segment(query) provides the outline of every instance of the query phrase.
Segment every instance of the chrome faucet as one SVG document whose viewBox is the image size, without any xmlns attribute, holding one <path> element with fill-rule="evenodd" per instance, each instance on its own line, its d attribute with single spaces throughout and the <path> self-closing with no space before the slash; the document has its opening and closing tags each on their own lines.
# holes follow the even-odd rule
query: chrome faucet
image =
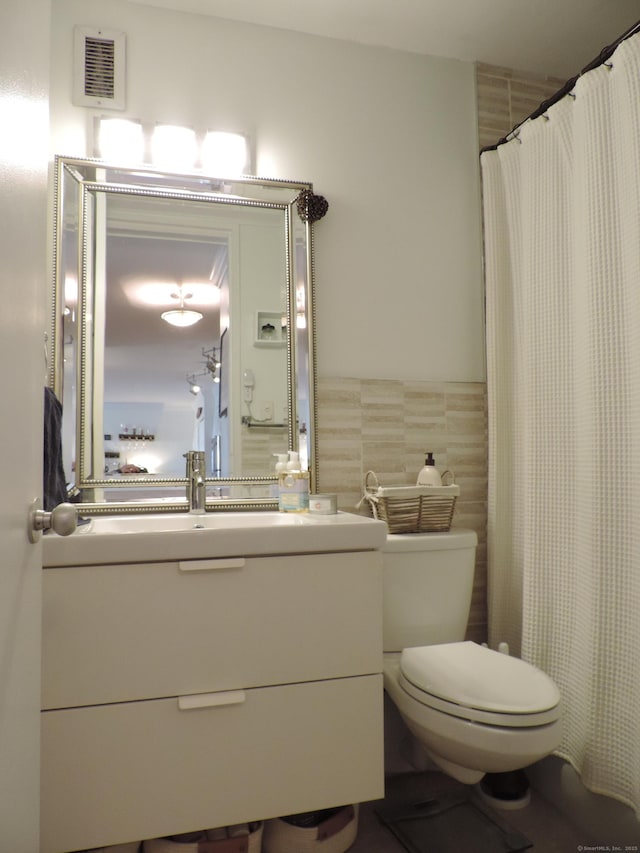
<svg viewBox="0 0 640 853">
<path fill-rule="evenodd" d="M 190 513 L 197 514 L 204 514 L 206 498 L 205 483 L 206 472 L 205 467 L 205 456 L 204 452 L 191 450 L 183 455 L 186 460 L 186 476 L 188 480 L 186 491 L 186 495 Z"/>
</svg>

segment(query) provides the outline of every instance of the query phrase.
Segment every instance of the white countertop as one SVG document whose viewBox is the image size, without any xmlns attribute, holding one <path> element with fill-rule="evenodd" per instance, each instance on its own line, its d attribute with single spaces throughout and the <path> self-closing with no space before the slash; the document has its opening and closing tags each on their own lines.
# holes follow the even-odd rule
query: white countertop
<svg viewBox="0 0 640 853">
<path fill-rule="evenodd" d="M 150 562 L 224 557 L 365 550 L 374 550 L 382 547 L 386 539 L 387 527 L 384 522 L 353 514 L 341 512 L 331 515 L 266 512 L 218 512 L 195 515 L 186 513 L 148 514 L 93 517 L 88 524 L 79 526 L 75 533 L 65 537 L 49 532 L 43 539 L 43 567 L 138 562 Z"/>
</svg>

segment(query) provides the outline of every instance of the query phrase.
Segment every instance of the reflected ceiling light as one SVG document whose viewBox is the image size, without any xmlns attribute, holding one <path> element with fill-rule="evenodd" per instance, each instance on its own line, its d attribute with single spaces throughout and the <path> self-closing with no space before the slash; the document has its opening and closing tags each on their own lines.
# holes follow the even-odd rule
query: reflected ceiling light
<svg viewBox="0 0 640 853">
<path fill-rule="evenodd" d="M 222 364 L 216 354 L 217 350 L 215 346 L 210 349 L 205 349 L 203 346 L 202 353 L 205 358 L 205 367 L 208 372 L 214 379 L 214 381 L 219 381 L 219 378 L 216 379 L 216 374 Z"/>
<path fill-rule="evenodd" d="M 220 304 L 221 297 L 219 288 L 209 281 L 204 282 L 192 281 L 185 281 L 183 285 L 191 293 L 194 302 L 202 306 L 216 306 Z"/>
<path fill-rule="evenodd" d="M 133 278 L 123 282 L 123 289 L 127 299 L 131 304 L 143 306 L 166 306 L 169 297 L 176 287 L 175 279 L 162 281 L 158 280 L 140 279 Z M 185 291 L 191 294 L 191 303 L 201 308 L 206 307 L 214 307 L 220 304 L 220 290 L 208 281 L 184 281 L 182 285 Z"/>
<path fill-rule="evenodd" d="M 196 374 L 187 374 L 186 378 L 189 388 L 189 392 L 195 396 L 196 396 L 202 391 L 201 386 L 197 383 L 196 378 Z"/>
<path fill-rule="evenodd" d="M 298 284 L 296 288 L 296 327 L 299 329 L 306 329 L 306 313 L 305 304 L 306 298 L 304 284 Z"/>
<path fill-rule="evenodd" d="M 76 304 L 78 300 L 78 282 L 76 277 L 72 275 L 66 275 L 64 281 L 64 299 L 66 304 Z"/>
<path fill-rule="evenodd" d="M 152 161 L 154 165 L 159 165 L 172 170 L 184 169 L 189 170 L 194 168 L 197 154 L 196 132 L 191 128 L 165 124 L 155 126 L 151 141 Z"/>
<path fill-rule="evenodd" d="M 203 169 L 208 173 L 223 177 L 242 175 L 246 167 L 248 150 L 247 141 L 245 137 L 240 134 L 214 131 L 206 133 L 201 150 L 201 160 Z"/>
<path fill-rule="evenodd" d="M 143 129 L 141 123 L 132 120 L 119 118 L 107 118 L 99 120 L 98 135 L 98 142 L 99 156 L 104 160 L 116 162 L 131 162 L 142 163 L 144 158 L 144 142 Z"/>
<path fill-rule="evenodd" d="M 166 311 L 161 314 L 161 318 L 170 324 L 179 327 L 187 327 L 193 325 L 203 318 L 203 314 L 197 311 L 185 308 L 185 300 L 192 297 L 192 293 L 184 293 L 181 286 L 178 293 L 172 293 L 170 297 L 180 300 L 180 308 Z"/>
</svg>

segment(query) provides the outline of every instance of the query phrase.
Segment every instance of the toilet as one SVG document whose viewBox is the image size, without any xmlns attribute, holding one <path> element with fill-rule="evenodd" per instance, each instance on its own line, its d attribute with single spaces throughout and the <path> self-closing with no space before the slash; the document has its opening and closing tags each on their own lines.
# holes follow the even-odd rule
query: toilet
<svg viewBox="0 0 640 853">
<path fill-rule="evenodd" d="M 464 640 L 472 595 L 477 536 L 474 531 L 454 528 L 444 533 L 388 534 L 383 553 L 383 609 L 384 687 L 405 723 L 433 763 L 453 778 L 470 785 L 479 782 L 485 775 L 520 770 L 551 753 L 561 741 L 561 697 L 557 686 L 544 672 L 519 658 Z"/>
</svg>

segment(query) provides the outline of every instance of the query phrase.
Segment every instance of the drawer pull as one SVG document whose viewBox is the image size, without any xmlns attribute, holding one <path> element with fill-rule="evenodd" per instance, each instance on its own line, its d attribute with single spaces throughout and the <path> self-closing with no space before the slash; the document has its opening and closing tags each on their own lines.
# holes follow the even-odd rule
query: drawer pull
<svg viewBox="0 0 640 853">
<path fill-rule="evenodd" d="M 198 560 L 179 561 L 178 566 L 179 570 L 184 572 L 201 571 L 206 571 L 235 568 L 243 568 L 246 562 L 245 558 L 224 558 L 220 559 Z"/>
<path fill-rule="evenodd" d="M 195 694 L 178 697 L 178 706 L 179 710 L 190 710 L 213 707 L 218 707 L 227 705 L 242 704 L 246 698 L 245 690 L 232 690 L 230 691 L 225 691 L 202 694 Z"/>
</svg>

